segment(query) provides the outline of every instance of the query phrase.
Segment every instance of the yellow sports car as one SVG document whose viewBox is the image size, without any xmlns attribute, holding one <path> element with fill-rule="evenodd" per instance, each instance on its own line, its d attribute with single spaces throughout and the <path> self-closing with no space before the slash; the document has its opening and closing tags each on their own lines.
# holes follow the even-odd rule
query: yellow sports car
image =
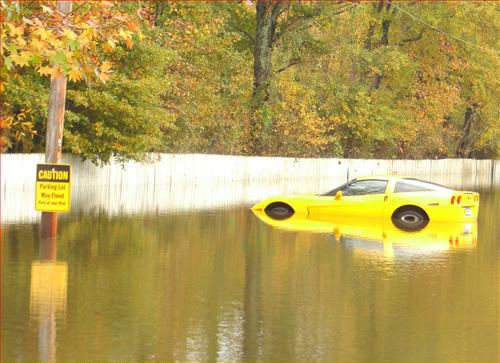
<svg viewBox="0 0 500 363">
<path fill-rule="evenodd" d="M 365 217 L 385 219 L 392 219 L 395 226 L 407 230 L 417 230 L 423 228 L 431 221 L 452 221 L 459 222 L 476 221 L 479 203 L 479 194 L 474 192 L 458 191 L 431 182 L 423 181 L 418 179 L 393 176 L 369 176 L 354 179 L 324 194 L 316 195 L 312 194 L 302 195 L 276 196 L 260 202 L 253 206 L 252 210 L 257 212 L 262 211 L 268 216 L 276 220 L 283 220 L 295 215 L 302 217 L 315 218 L 319 216 Z"/>
</svg>

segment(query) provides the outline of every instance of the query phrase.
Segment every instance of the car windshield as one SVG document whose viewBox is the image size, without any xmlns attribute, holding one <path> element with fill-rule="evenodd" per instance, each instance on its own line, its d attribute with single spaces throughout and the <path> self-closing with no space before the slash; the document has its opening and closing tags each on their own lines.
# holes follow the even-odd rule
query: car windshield
<svg viewBox="0 0 500 363">
<path fill-rule="evenodd" d="M 335 196 L 338 191 L 339 191 L 346 186 L 357 180 L 358 179 L 354 179 L 350 181 L 349 181 L 334 189 L 323 194 L 320 194 L 320 196 Z"/>
</svg>

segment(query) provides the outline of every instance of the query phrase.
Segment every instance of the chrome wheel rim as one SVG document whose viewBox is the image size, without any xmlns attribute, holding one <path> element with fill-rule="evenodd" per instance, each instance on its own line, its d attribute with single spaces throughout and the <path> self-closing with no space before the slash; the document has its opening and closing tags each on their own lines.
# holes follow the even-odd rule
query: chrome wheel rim
<svg viewBox="0 0 500 363">
<path fill-rule="evenodd" d="M 400 217 L 400 220 L 404 223 L 408 225 L 415 225 L 421 222 L 422 221 L 422 217 L 421 219 L 420 215 L 412 213 L 406 213 Z"/>
</svg>

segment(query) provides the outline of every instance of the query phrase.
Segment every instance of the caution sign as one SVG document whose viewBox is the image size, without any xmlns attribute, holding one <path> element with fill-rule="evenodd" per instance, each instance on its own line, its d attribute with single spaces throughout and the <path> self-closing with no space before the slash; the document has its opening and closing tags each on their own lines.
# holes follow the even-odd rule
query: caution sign
<svg viewBox="0 0 500 363">
<path fill-rule="evenodd" d="M 39 211 L 50 212 L 68 212 L 70 209 L 70 190 L 71 166 L 64 164 L 37 164 L 36 173 L 36 184 L 35 209 Z"/>
</svg>

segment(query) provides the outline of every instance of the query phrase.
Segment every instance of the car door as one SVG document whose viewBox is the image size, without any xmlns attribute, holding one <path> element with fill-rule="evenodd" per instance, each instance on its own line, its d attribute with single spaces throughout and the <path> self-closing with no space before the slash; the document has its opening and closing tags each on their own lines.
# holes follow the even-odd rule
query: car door
<svg viewBox="0 0 500 363">
<path fill-rule="evenodd" d="M 382 215 L 388 180 L 380 179 L 365 179 L 363 180 L 356 180 L 345 185 L 339 190 L 342 194 L 341 198 L 329 197 L 329 202 L 319 206 L 311 206 L 308 208 L 309 212 L 309 216 L 313 218 L 318 215 L 344 216 L 349 217 L 381 217 Z"/>
</svg>

